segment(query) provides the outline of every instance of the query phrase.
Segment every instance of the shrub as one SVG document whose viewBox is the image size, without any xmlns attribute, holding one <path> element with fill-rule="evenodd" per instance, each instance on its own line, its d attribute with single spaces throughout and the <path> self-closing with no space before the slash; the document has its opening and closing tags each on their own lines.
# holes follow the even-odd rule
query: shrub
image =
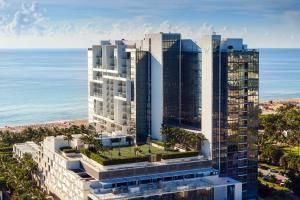
<svg viewBox="0 0 300 200">
<path fill-rule="evenodd" d="M 287 181 L 286 186 L 290 189 L 296 194 L 299 196 L 300 196 L 300 189 L 299 191 L 300 185 L 300 174 L 297 174 L 294 170 L 290 170 L 287 175 L 288 179 L 288 183 Z"/>
<path fill-rule="evenodd" d="M 268 185 L 262 184 L 259 182 L 258 192 L 260 197 L 264 198 L 268 196 L 269 196 L 272 191 L 272 187 L 271 189 Z"/>
<path fill-rule="evenodd" d="M 180 152 L 169 154 L 164 154 L 162 155 L 162 159 L 173 159 L 177 158 L 190 157 L 198 156 L 199 155 L 198 151 L 191 151 L 187 152 Z"/>
<path fill-rule="evenodd" d="M 80 149 L 80 153 L 81 153 L 85 155 L 90 158 L 90 155 L 91 153 L 88 149 L 82 148 Z"/>
<path fill-rule="evenodd" d="M 59 151 L 63 151 L 67 149 L 72 149 L 72 147 L 68 146 L 64 146 L 66 147 L 62 147 L 58 148 L 61 150 Z"/>
<path fill-rule="evenodd" d="M 149 157 L 147 156 L 142 156 L 138 157 L 124 158 L 112 159 L 104 160 L 103 163 L 103 165 L 112 165 L 123 164 L 132 163 L 141 162 L 145 162 L 149 161 Z M 96 155 L 99 157 L 101 156 Z"/>
<path fill-rule="evenodd" d="M 111 138 L 110 141 L 111 139 L 111 143 L 117 143 L 121 142 L 121 138 Z"/>
<path fill-rule="evenodd" d="M 63 152 L 66 153 L 78 153 L 81 151 L 74 149 L 64 149 Z"/>
<path fill-rule="evenodd" d="M 9 147 L 1 147 L 0 150 L 0 152 L 12 152 L 13 150 L 13 148 Z"/>
<path fill-rule="evenodd" d="M 270 174 L 270 179 L 269 180 L 270 182 L 275 183 L 276 181 L 276 177 L 273 173 L 271 176 Z"/>
<path fill-rule="evenodd" d="M 287 169 L 288 167 L 289 156 L 287 155 L 285 155 L 281 157 L 280 160 L 280 165 L 283 169 Z"/>
<path fill-rule="evenodd" d="M 99 163 L 103 165 L 104 165 L 104 158 L 103 158 L 100 156 L 96 154 L 91 152 L 90 154 L 90 158 Z"/>
<path fill-rule="evenodd" d="M 152 140 L 151 142 L 160 146 L 164 147 L 164 145 L 165 145 L 163 141 L 157 140 Z"/>
<path fill-rule="evenodd" d="M 271 163 L 271 164 L 279 166 L 280 162 L 279 164 L 280 159 L 284 154 L 283 150 L 276 146 L 269 145 L 265 147 L 264 147 L 260 156 L 263 160 Z"/>
</svg>

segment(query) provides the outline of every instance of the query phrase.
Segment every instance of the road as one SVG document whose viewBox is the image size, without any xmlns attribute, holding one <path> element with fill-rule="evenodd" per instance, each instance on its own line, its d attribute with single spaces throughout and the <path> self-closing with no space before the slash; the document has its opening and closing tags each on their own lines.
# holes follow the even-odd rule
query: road
<svg viewBox="0 0 300 200">
<path fill-rule="evenodd" d="M 258 167 L 258 171 L 262 173 L 264 175 L 262 176 L 269 175 L 273 175 L 271 174 L 275 175 L 276 179 L 278 180 L 282 180 L 283 182 L 288 179 L 287 178 L 287 177 L 284 176 L 278 173 L 271 172 L 270 169 L 266 170 L 259 168 Z"/>
</svg>

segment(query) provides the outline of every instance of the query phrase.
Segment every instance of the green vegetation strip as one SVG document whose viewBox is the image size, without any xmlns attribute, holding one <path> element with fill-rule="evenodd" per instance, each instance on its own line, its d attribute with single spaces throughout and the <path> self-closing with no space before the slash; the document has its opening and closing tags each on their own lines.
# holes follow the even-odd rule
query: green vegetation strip
<svg viewBox="0 0 300 200">
<path fill-rule="evenodd" d="M 101 164 L 105 166 L 106 165 L 110 165 L 125 164 L 129 163 L 144 162 L 149 160 L 148 156 L 142 156 L 132 157 L 124 158 L 112 159 L 108 159 L 102 156 L 92 152 L 86 149 L 81 149 L 80 152 L 88 157 Z"/>
<path fill-rule="evenodd" d="M 300 155 L 300 150 L 298 150 L 298 148 L 289 147 L 285 147 L 284 149 L 283 147 L 284 152 L 288 154 L 291 154 Z"/>
<path fill-rule="evenodd" d="M 81 151 L 71 148 L 73 147 L 66 146 L 68 147 L 61 147 L 60 150 L 61 151 L 65 153 L 78 153 Z"/>
<path fill-rule="evenodd" d="M 149 146 L 147 145 L 141 145 L 143 146 L 139 146 L 140 152 L 140 153 L 135 154 L 134 149 L 136 147 L 128 147 L 114 148 L 111 150 L 98 154 L 83 148 L 79 151 L 83 154 L 97 162 L 101 164 L 102 165 L 113 165 L 122 164 L 151 161 L 150 156 L 153 155 L 161 155 L 162 159 L 171 159 L 189 157 L 193 157 L 198 155 L 198 152 L 196 151 L 181 152 L 175 151 L 168 151 L 160 149 L 154 147 L 150 147 L 150 153 L 149 150 Z"/>
<path fill-rule="evenodd" d="M 289 191 L 289 189 L 285 187 L 281 186 L 277 184 L 266 181 L 261 178 L 258 178 L 258 180 L 261 184 L 266 185 L 267 185 L 272 188 L 275 188 L 277 190 Z"/>
<path fill-rule="evenodd" d="M 162 159 L 173 159 L 177 158 L 190 157 L 198 156 L 198 152 L 194 151 L 189 151 L 191 152 L 179 152 L 171 154 L 164 154 L 162 155 Z"/>
<path fill-rule="evenodd" d="M 152 140 L 151 142 L 160 146 L 164 147 L 164 142 L 163 142 L 159 140 Z"/>
<path fill-rule="evenodd" d="M 276 170 L 281 172 L 285 172 L 285 173 L 288 171 L 278 166 L 271 165 L 266 163 L 259 163 L 259 165 L 267 167 L 271 169 Z"/>
<path fill-rule="evenodd" d="M 12 152 L 13 150 L 13 148 L 11 147 L 0 147 L 0 152 Z"/>
</svg>

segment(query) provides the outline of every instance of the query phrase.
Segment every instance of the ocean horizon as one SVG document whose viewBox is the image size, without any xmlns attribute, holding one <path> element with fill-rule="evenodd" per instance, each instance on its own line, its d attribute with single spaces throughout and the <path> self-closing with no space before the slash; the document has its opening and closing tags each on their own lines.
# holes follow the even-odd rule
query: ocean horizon
<svg viewBox="0 0 300 200">
<path fill-rule="evenodd" d="M 88 115 L 87 59 L 87 49 L 0 49 L 0 127 L 48 122 L 53 121 L 80 119 L 87 119 Z M 285 99 L 296 98 L 300 98 L 300 48 L 290 49 L 260 48 L 260 89 L 259 96 L 260 100 Z"/>
</svg>

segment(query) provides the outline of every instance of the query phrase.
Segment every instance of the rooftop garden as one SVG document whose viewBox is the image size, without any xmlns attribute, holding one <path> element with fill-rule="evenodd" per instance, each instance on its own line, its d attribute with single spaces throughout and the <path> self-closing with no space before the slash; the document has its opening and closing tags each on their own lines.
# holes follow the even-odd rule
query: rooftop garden
<svg viewBox="0 0 300 200">
<path fill-rule="evenodd" d="M 151 161 L 151 155 L 154 162 L 155 161 L 160 161 L 160 159 L 170 159 L 187 157 L 198 156 L 198 151 L 193 151 L 181 152 L 173 150 L 166 150 L 160 149 L 146 144 L 139 146 L 120 147 L 111 148 L 103 147 L 102 151 L 95 152 L 84 148 L 80 150 L 80 152 L 90 158 L 103 165 L 110 165 L 123 164 L 139 162 L 146 162 Z"/>
<path fill-rule="evenodd" d="M 199 152 L 197 151 L 202 139 L 204 139 L 203 135 L 198 135 L 178 128 L 174 128 L 164 127 L 162 130 L 162 134 L 164 138 L 164 141 L 152 140 L 150 136 L 149 137 L 146 144 L 138 146 L 131 146 L 123 147 L 119 146 L 115 147 L 105 147 L 94 138 L 98 137 L 95 132 L 89 132 L 88 134 L 84 134 L 81 139 L 86 144 L 86 148 L 83 148 L 79 151 L 83 154 L 97 162 L 103 165 L 111 165 L 150 161 L 151 162 L 159 161 L 162 159 L 171 159 L 198 156 Z M 183 151 L 179 151 L 180 148 Z"/>
</svg>

